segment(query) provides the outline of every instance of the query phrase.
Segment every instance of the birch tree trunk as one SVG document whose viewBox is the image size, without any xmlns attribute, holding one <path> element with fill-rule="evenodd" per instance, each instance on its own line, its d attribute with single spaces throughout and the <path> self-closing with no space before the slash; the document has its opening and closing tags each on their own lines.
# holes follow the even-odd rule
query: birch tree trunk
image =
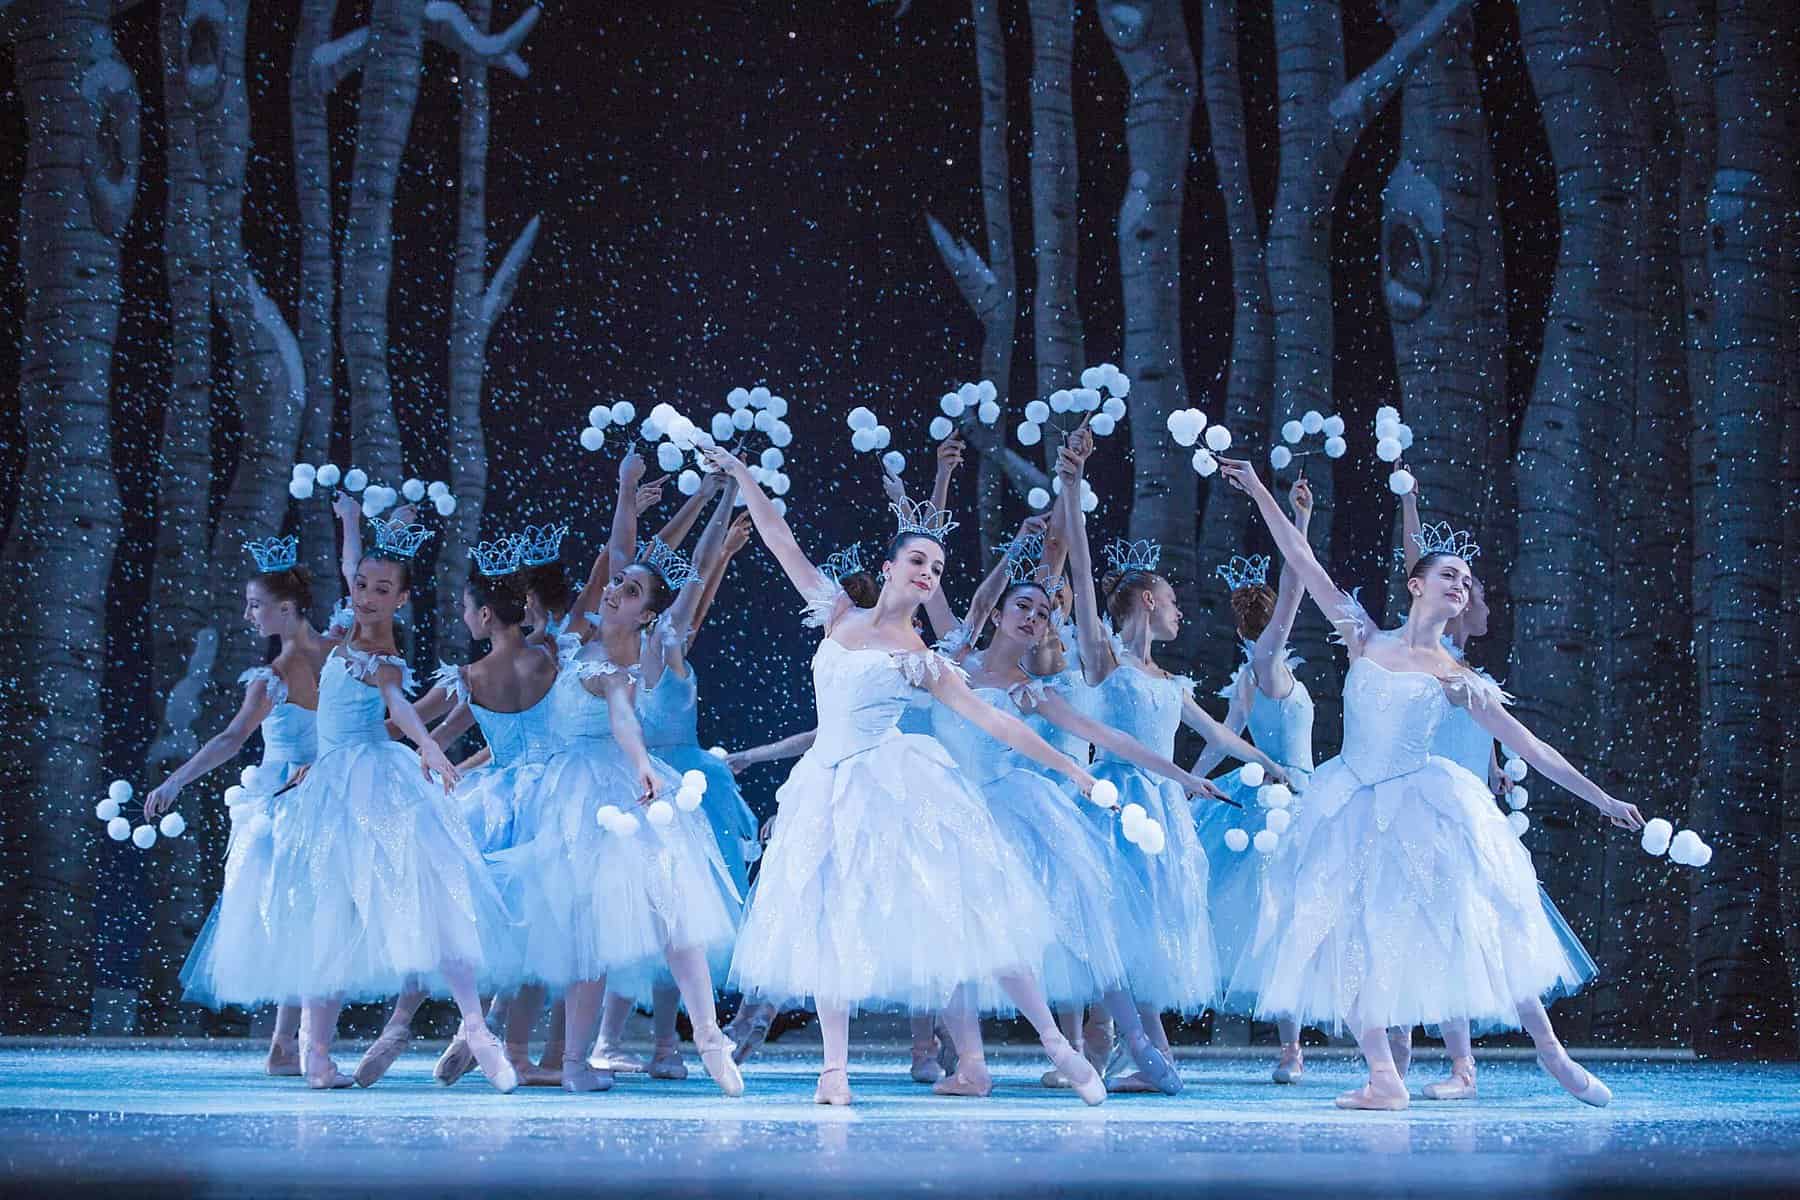
<svg viewBox="0 0 1800 1200">
<path fill-rule="evenodd" d="M 1694 917 L 1698 996 L 1695 1050 L 1709 1056 L 1792 1054 L 1795 1050 L 1793 989 L 1781 959 L 1779 867 L 1782 700 L 1773 668 L 1780 648 L 1780 574 L 1769 567 L 1781 545 L 1780 510 L 1773 507 L 1781 481 L 1781 412 L 1787 399 L 1787 366 L 1782 357 L 1787 301 L 1783 245 L 1794 195 L 1786 105 L 1790 102 L 1793 7 L 1778 0 L 1725 0 L 1719 5 L 1714 90 L 1718 155 L 1708 205 L 1710 272 L 1716 298 L 1714 392 L 1709 416 L 1715 439 L 1718 487 L 1710 523 L 1700 528 L 1700 546 L 1712 559 L 1712 602 L 1706 668 L 1710 684 L 1702 705 L 1701 757 L 1690 822 L 1713 833 L 1716 858 L 1701 880 Z"/>
<path fill-rule="evenodd" d="M 166 134 L 167 181 L 164 222 L 164 252 L 170 304 L 171 387 L 164 416 L 157 476 L 156 553 L 148 628 L 153 698 L 160 720 L 157 737 L 145 755 L 144 786 L 159 780 L 198 749 L 200 719 L 218 643 L 210 597 L 212 251 L 208 184 L 189 87 L 211 102 L 220 83 L 216 58 L 206 47 L 191 59 L 184 5 L 166 4 L 159 13 Z M 144 1029 L 162 1031 L 195 1011 L 178 1007 L 180 959 L 174 958 L 160 931 L 171 928 L 192 931 L 205 919 L 201 838 L 170 839 L 160 856 L 163 861 L 147 880 L 153 932 L 143 952 L 140 1018 Z"/>
<path fill-rule="evenodd" d="M 1247 431 L 1268 428 L 1273 375 L 1273 333 L 1264 237 L 1251 186 L 1243 94 L 1238 55 L 1239 23 L 1237 0 L 1206 0 L 1203 11 L 1201 76 L 1212 152 L 1224 200 L 1234 299 L 1234 310 L 1224 420 L 1229 429 Z M 1225 484 L 1206 484 L 1206 507 L 1197 556 L 1198 592 L 1193 618 L 1206 640 L 1235 638 L 1235 622 L 1229 610 L 1229 592 L 1213 572 L 1217 565 L 1246 550 L 1251 514 Z"/>
<path fill-rule="evenodd" d="M 1632 126 L 1626 258 L 1628 264 L 1632 411 L 1619 439 L 1623 470 L 1618 486 L 1616 562 L 1611 591 L 1610 755 L 1588 767 L 1613 794 L 1635 794 L 1647 810 L 1680 822 L 1692 773 L 1693 667 L 1686 589 L 1691 573 L 1691 521 L 1686 464 L 1688 409 L 1680 260 L 1678 247 L 1681 143 L 1668 72 L 1654 35 L 1648 3 L 1625 4 L 1614 10 L 1612 28 L 1620 51 L 1621 77 Z M 1589 997 L 1595 1040 L 1614 1043 L 1642 1041 L 1647 1035 L 1685 1044 L 1691 985 L 1684 888 L 1669 886 L 1669 867 L 1644 855 L 1633 838 L 1604 840 L 1603 906 L 1593 950 L 1602 972 Z"/>
<path fill-rule="evenodd" d="M 1607 599 L 1613 586 L 1612 527 L 1618 513 L 1612 486 L 1617 470 L 1611 438 L 1623 428 L 1617 411 L 1630 368 L 1624 270 L 1629 132 L 1605 6 L 1598 0 L 1525 0 L 1520 5 L 1521 36 L 1528 70 L 1541 104 L 1557 174 L 1561 239 L 1539 370 L 1526 412 L 1518 456 L 1518 558 L 1514 574 L 1515 637 L 1509 677 L 1523 721 L 1552 744 L 1569 748 L 1578 762 L 1603 763 L 1611 750 L 1601 696 L 1608 683 Z M 1534 841 L 1546 886 L 1583 940 L 1592 940 L 1598 915 L 1604 845 L 1585 817 L 1567 808 L 1541 813 Z"/>
<path fill-rule="evenodd" d="M 1038 397 L 1075 384 L 1085 364 L 1084 335 L 1078 300 L 1078 216 L 1079 170 L 1071 80 L 1074 48 L 1074 0 L 1028 0 L 1034 57 L 1030 88 L 1032 127 L 1030 172 L 1036 278 L 1033 300 L 1035 373 Z"/>
<path fill-rule="evenodd" d="M 120 529 L 120 506 L 111 465 L 110 380 L 120 305 L 120 239 L 133 213 L 139 161 L 138 96 L 134 80 L 111 40 L 111 0 L 30 0 L 15 17 L 14 62 L 29 133 L 20 209 L 20 264 L 26 311 L 21 333 L 20 404 L 27 453 L 0 569 L 11 603 L 0 607 L 0 655 L 21 686 L 7 689 L 5 766 L 10 800 L 6 860 L 7 945 L 4 998 L 6 1028 L 60 1033 L 86 1032 L 90 1008 L 93 917 L 91 806 L 101 793 L 106 586 Z"/>
<path fill-rule="evenodd" d="M 1129 526 L 1132 539 L 1150 538 L 1162 546 L 1161 570 L 1177 583 L 1182 606 L 1198 611 L 1196 540 L 1197 477 L 1190 466 L 1191 453 L 1172 443 L 1165 424 L 1169 413 L 1189 407 L 1181 340 L 1180 234 L 1197 75 L 1180 0 L 1108 0 L 1099 6 L 1100 23 L 1129 85 L 1125 134 L 1130 174 L 1117 228 L 1125 318 L 1123 354 L 1131 382 L 1129 431 L 1133 457 L 1133 495 Z M 1174 652 L 1177 662 L 1192 663 L 1203 627 L 1188 621 Z"/>
<path fill-rule="evenodd" d="M 393 485 L 402 477 L 402 459 L 388 367 L 388 307 L 393 264 L 393 204 L 397 180 L 416 105 L 421 71 L 425 0 L 374 0 L 363 61 L 357 138 L 347 225 L 343 244 L 339 324 L 350 389 L 353 459 L 373 479 Z"/>
</svg>

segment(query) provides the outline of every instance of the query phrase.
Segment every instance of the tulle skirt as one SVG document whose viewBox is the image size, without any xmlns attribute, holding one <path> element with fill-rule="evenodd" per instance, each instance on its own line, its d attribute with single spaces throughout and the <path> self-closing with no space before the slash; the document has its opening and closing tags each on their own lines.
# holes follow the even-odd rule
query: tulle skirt
<svg viewBox="0 0 1800 1200">
<path fill-rule="evenodd" d="M 920 1012 L 943 1008 L 959 985 L 968 985 L 967 1000 L 984 1009 L 1007 1007 L 995 977 L 1002 972 L 1036 969 L 1053 939 L 1049 903 L 1019 852 L 1003 839 L 985 803 L 966 781 L 942 746 L 930 737 L 900 734 L 831 766 L 812 751 L 801 758 L 777 795 L 779 818 L 762 860 L 754 902 L 745 916 L 730 976 L 737 989 L 849 1009 L 881 1007 Z"/>
<path fill-rule="evenodd" d="M 1254 935 L 1235 968 L 1230 991 L 1256 995 L 1255 1014 L 1261 1020 L 1284 1016 L 1339 1033 L 1467 1020 L 1476 1032 L 1519 1028 L 1519 1001 L 1574 992 L 1593 974 L 1593 965 L 1541 892 L 1529 855 L 1495 806 L 1486 787 L 1464 768 L 1434 755 L 1419 769 L 1370 785 L 1363 785 L 1341 759 L 1331 759 L 1316 772 L 1291 828 L 1273 857 Z"/>
<path fill-rule="evenodd" d="M 319 757 L 302 783 L 274 802 L 271 855 L 262 908 L 271 943 L 278 949 L 261 981 L 225 998 L 239 1003 L 339 995 L 350 1001 L 387 999 L 410 985 L 444 992 L 440 966 L 461 965 L 489 984 L 504 976 L 509 916 L 455 799 L 421 776 L 417 755 L 398 743 L 382 740 L 341 747 Z"/>
<path fill-rule="evenodd" d="M 1120 804 L 1138 803 L 1165 828 L 1166 843 L 1162 854 L 1150 855 L 1126 839 L 1120 822 L 1108 813 L 1094 817 L 1109 826 L 1122 875 L 1116 921 L 1129 987 L 1135 1001 L 1162 1010 L 1196 1015 L 1212 1004 L 1217 990 L 1216 958 L 1209 906 L 1209 861 L 1199 841 L 1189 801 L 1180 785 L 1118 760 L 1103 757 L 1091 769 L 1094 775 L 1118 787 Z"/>
<path fill-rule="evenodd" d="M 758 820 L 745 801 L 735 777 L 723 761 L 694 744 L 653 748 L 652 753 L 678 773 L 699 769 L 707 778 L 707 786 L 701 809 L 712 829 L 720 854 L 740 895 L 748 890 L 748 865 L 757 852 Z"/>
<path fill-rule="evenodd" d="M 1086 1004 L 1124 983 L 1126 970 L 1119 946 L 1118 908 L 1120 886 L 1129 886 L 1110 836 L 1078 807 L 1086 802 L 1044 775 L 1018 768 L 985 783 L 979 788 L 1006 842 L 1019 852 L 1035 883 L 1050 900 L 1054 934 L 1037 975 L 1048 1000 L 1055 1006 Z"/>
<path fill-rule="evenodd" d="M 1260 789 L 1241 782 L 1241 767 L 1213 780 L 1240 808 L 1204 797 L 1195 799 L 1193 806 L 1197 835 L 1208 860 L 1210 873 L 1209 900 L 1215 945 L 1222 974 L 1238 961 L 1254 933 L 1261 908 L 1263 892 L 1268 885 L 1270 858 L 1249 845 L 1241 851 L 1233 851 L 1225 839 L 1232 829 L 1241 829 L 1250 840 L 1266 828 L 1269 810 L 1259 804 Z M 1220 1011 L 1248 1016 L 1254 1009 L 1256 997 L 1227 990 L 1214 1005 Z M 1307 787 L 1308 773 L 1290 771 L 1296 793 Z M 1292 816 L 1303 795 L 1287 811 Z"/>
<path fill-rule="evenodd" d="M 234 997 L 254 996 L 263 989 L 277 956 L 285 952 L 272 939 L 263 913 L 273 855 L 272 793 L 285 785 L 302 764 L 264 762 L 259 773 L 257 789 L 244 788 L 228 807 L 231 822 L 220 894 L 191 949 L 180 975 L 184 1001 L 216 1008 L 239 1001 Z"/>
<path fill-rule="evenodd" d="M 489 856 L 516 920 L 518 979 L 558 987 L 617 974 L 618 980 L 649 978 L 663 959 L 666 948 L 700 947 L 715 955 L 731 945 L 740 901 L 702 810 L 684 812 L 672 806 L 673 819 L 662 827 L 649 821 L 647 808 L 638 805 L 637 777 L 623 751 L 609 738 L 585 738 L 573 742 L 548 762 L 532 797 L 519 803 L 514 846 Z M 622 835 L 601 828 L 595 814 L 608 803 L 637 816 L 637 831 Z M 664 795 L 672 802 L 680 778 L 664 764 L 652 759 Z"/>
<path fill-rule="evenodd" d="M 539 793 L 546 764 L 539 762 L 519 762 L 507 766 L 485 765 L 466 774 L 457 786 L 455 798 L 477 847 L 486 855 L 508 849 L 516 841 L 518 811 Z"/>
</svg>

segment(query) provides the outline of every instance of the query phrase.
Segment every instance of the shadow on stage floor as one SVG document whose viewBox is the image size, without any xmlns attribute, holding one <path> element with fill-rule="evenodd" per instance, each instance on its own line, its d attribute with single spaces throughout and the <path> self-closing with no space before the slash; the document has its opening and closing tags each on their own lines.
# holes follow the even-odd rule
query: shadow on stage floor
<svg viewBox="0 0 1800 1200">
<path fill-rule="evenodd" d="M 246 1043 L 94 1045 L 71 1041 L 0 1043 L 0 1185 L 8 1194 L 44 1196 L 408 1196 L 509 1193 L 751 1197 L 922 1195 L 1058 1197 L 1064 1195 L 1338 1197 L 1789 1196 L 1800 1190 L 1800 1066 L 1587 1058 L 1617 1096 L 1605 1111 L 1579 1106 L 1525 1058 L 1484 1060 L 1477 1102 L 1436 1105 L 1417 1099 L 1419 1084 L 1442 1075 L 1442 1058 L 1427 1058 L 1415 1069 L 1413 1109 L 1396 1115 L 1339 1112 L 1331 1097 L 1359 1080 L 1351 1057 L 1319 1054 L 1301 1087 L 1271 1085 L 1264 1052 L 1183 1056 L 1183 1095 L 1119 1097 L 1094 1110 L 1038 1085 L 1041 1057 L 1012 1048 L 992 1060 L 1000 1085 L 987 1101 L 939 1099 L 906 1078 L 906 1058 L 893 1047 L 860 1049 L 851 1072 L 859 1103 L 843 1111 L 813 1105 L 814 1051 L 773 1051 L 747 1068 L 748 1096 L 733 1102 L 716 1094 L 690 1053 L 693 1077 L 677 1084 L 626 1076 L 613 1092 L 579 1097 L 533 1088 L 503 1098 L 474 1076 L 447 1090 L 429 1080 L 434 1047 L 419 1045 L 376 1089 L 322 1094 L 261 1074 L 257 1048 Z"/>
</svg>

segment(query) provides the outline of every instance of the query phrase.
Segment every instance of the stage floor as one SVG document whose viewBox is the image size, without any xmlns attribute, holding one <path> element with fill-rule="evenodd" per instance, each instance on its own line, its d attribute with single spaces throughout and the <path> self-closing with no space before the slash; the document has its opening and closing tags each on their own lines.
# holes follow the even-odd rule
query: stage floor
<svg viewBox="0 0 1800 1200">
<path fill-rule="evenodd" d="M 857 1106 L 835 1111 L 812 1104 L 816 1048 L 773 1049 L 747 1067 L 748 1095 L 737 1102 L 718 1096 L 690 1054 L 691 1080 L 678 1084 L 628 1077 L 611 1093 L 579 1097 L 534 1088 L 503 1098 L 473 1075 L 451 1090 L 431 1083 L 432 1048 L 421 1045 L 374 1090 L 321 1093 L 262 1075 L 256 1046 L 228 1043 L 97 1047 L 74 1041 L 0 1045 L 0 1177 L 10 1194 L 143 1196 L 442 1195 L 512 1190 L 589 1194 L 795 1197 L 888 1194 L 1160 1196 L 1218 1190 L 1230 1195 L 1330 1197 L 1357 1194 L 1433 1196 L 1792 1195 L 1800 1188 L 1800 1065 L 1734 1065 L 1663 1060 L 1588 1060 L 1615 1091 L 1613 1107 L 1592 1111 L 1567 1097 L 1527 1059 L 1486 1059 L 1478 1102 L 1440 1105 L 1419 1100 L 1404 1114 L 1341 1113 L 1330 1101 L 1359 1077 L 1348 1055 L 1317 1055 L 1302 1087 L 1271 1085 L 1267 1052 L 1182 1056 L 1187 1089 L 1180 1097 L 1121 1096 L 1094 1110 L 1036 1084 L 1044 1060 L 1014 1047 L 992 1058 L 1000 1086 L 989 1101 L 939 1099 L 907 1079 L 900 1048 L 864 1049 L 852 1060 Z M 1424 1058 L 1413 1087 L 1442 1075 L 1442 1058 Z"/>
</svg>

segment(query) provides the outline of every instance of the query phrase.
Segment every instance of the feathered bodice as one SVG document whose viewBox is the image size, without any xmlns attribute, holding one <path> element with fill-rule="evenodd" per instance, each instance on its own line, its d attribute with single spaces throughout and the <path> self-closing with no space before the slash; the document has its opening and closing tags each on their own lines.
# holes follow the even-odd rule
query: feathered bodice
<svg viewBox="0 0 1800 1200">
<path fill-rule="evenodd" d="M 1502 704 L 1506 697 L 1496 685 L 1465 671 L 1445 681 L 1430 673 L 1389 670 L 1364 654 L 1351 663 L 1344 687 L 1344 739 L 1341 757 L 1362 784 L 1373 784 L 1420 769 L 1432 753 L 1441 726 L 1458 713 L 1451 692 L 1470 705 Z M 1477 777 L 1485 778 L 1485 766 Z"/>
<path fill-rule="evenodd" d="M 384 665 L 400 669 L 403 689 L 411 690 L 415 685 L 414 677 L 404 660 L 396 655 L 380 655 L 345 645 L 331 652 L 321 672 L 319 705 L 316 728 L 319 757 L 346 746 L 390 741 L 386 728 L 386 706 L 379 689 L 373 686 L 377 672 Z"/>
<path fill-rule="evenodd" d="M 445 689 L 456 702 L 466 703 L 489 748 L 493 766 L 508 767 L 524 763 L 545 761 L 554 753 L 555 741 L 551 728 L 551 698 L 555 686 L 528 709 L 512 712 L 490 710 L 474 701 L 468 687 L 464 669 L 441 664 L 433 680 L 436 685 Z"/>
<path fill-rule="evenodd" d="M 934 651 L 899 652 L 877 647 L 851 649 L 828 637 L 821 642 L 812 662 L 819 725 L 813 753 L 825 766 L 840 762 L 899 735 L 901 715 L 917 700 L 928 679 L 945 670 L 961 670 Z"/>
<path fill-rule="evenodd" d="M 637 706 L 647 746 L 651 748 L 698 745 L 697 716 L 697 677 L 690 662 L 686 678 L 679 677 L 671 670 L 665 669 L 654 687 L 639 690 Z"/>
<path fill-rule="evenodd" d="M 1181 725 L 1183 702 L 1192 693 L 1193 683 L 1187 676 L 1160 677 L 1151 674 L 1126 653 L 1118 653 L 1118 666 L 1098 685 L 1090 690 L 1096 720 L 1115 728 L 1162 755 L 1173 757 L 1176 735 Z M 1101 758 L 1113 757 L 1103 750 Z"/>
<path fill-rule="evenodd" d="M 1289 693 L 1281 699 L 1270 699 L 1256 684 L 1250 658 L 1254 648 L 1246 641 L 1244 661 L 1226 692 L 1250 696 L 1246 727 L 1253 742 L 1258 748 L 1285 767 L 1310 771 L 1314 768 L 1313 747 L 1314 704 L 1309 692 L 1295 670 L 1303 662 L 1289 652 L 1284 656 L 1292 683 Z"/>
<path fill-rule="evenodd" d="M 246 670 L 239 678 L 240 683 L 248 686 L 257 682 L 263 682 L 273 707 L 260 726 L 263 743 L 263 764 L 310 763 L 316 757 L 318 746 L 317 730 L 318 718 L 316 712 L 289 702 L 287 685 L 272 668 L 265 666 Z"/>
<path fill-rule="evenodd" d="M 598 640 L 582 646 L 577 638 L 565 634 L 558 638 L 560 673 L 548 697 L 550 705 L 549 725 L 552 738 L 559 744 L 582 739 L 612 740 L 609 700 L 590 691 L 583 685 L 586 680 L 616 673 L 626 673 L 634 682 L 642 679 L 638 666 L 622 667 L 610 661 Z"/>
</svg>

